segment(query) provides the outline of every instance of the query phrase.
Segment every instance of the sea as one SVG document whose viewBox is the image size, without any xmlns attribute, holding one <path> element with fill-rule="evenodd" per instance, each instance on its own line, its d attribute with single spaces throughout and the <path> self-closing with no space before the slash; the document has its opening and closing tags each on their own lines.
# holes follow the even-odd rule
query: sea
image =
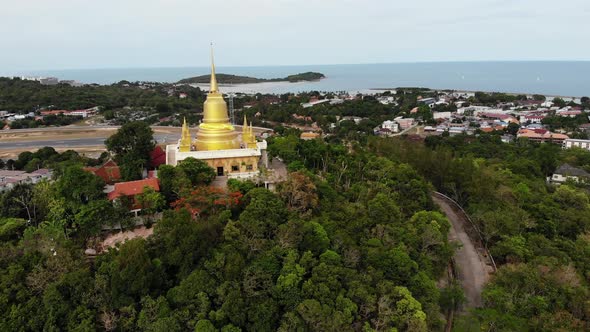
<svg viewBox="0 0 590 332">
<path fill-rule="evenodd" d="M 261 78 L 277 78 L 299 73 L 311 71 L 322 73 L 327 77 L 319 81 L 291 83 L 281 82 L 234 85 L 227 85 L 223 87 L 224 92 L 267 93 L 278 93 L 312 91 L 348 91 L 348 92 L 392 89 L 398 87 L 421 87 L 435 89 L 448 89 L 464 91 L 476 91 L 539 94 L 550 96 L 568 96 L 573 97 L 590 96 L 590 61 L 512 61 L 508 62 L 436 62 L 331 65 L 269 66 L 247 67 L 217 67 L 217 72 Z M 211 71 L 209 67 L 168 67 L 164 68 L 123 68 L 101 69 L 47 70 L 16 73 L 17 76 L 52 76 L 64 80 L 74 80 L 84 83 L 111 84 L 124 80 L 130 81 L 175 82 L 184 78 L 207 74 Z"/>
</svg>

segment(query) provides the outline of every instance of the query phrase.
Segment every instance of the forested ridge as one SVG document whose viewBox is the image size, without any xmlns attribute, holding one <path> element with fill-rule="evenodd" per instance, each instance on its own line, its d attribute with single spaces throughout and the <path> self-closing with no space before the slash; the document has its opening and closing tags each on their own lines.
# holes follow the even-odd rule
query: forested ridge
<svg viewBox="0 0 590 332">
<path fill-rule="evenodd" d="M 216 74 L 217 82 L 223 84 L 247 84 L 252 83 L 275 82 L 288 82 L 311 81 L 318 80 L 326 77 L 325 75 L 317 72 L 305 72 L 287 76 L 282 78 L 276 78 L 268 79 L 251 77 L 247 76 L 227 74 L 220 73 Z M 210 83 L 210 74 L 198 76 L 183 79 L 177 82 L 183 84 L 192 83 Z"/>
<path fill-rule="evenodd" d="M 546 184 L 546 176 L 550 176 L 561 163 L 567 163 L 583 169 L 590 169 L 590 152 L 577 148 L 564 150 L 558 145 L 548 143 L 538 144 L 522 139 L 510 144 L 501 143 L 499 135 L 484 135 L 473 137 L 459 135 L 454 137 L 429 137 L 424 144 L 402 140 L 376 139 L 368 143 L 370 149 L 380 155 L 409 163 L 437 188 L 462 204 L 481 230 L 485 242 L 500 268 L 483 292 L 484 307 L 461 319 L 455 325 L 455 330 L 468 331 L 482 329 L 497 331 L 583 331 L 589 328 L 589 303 L 588 283 L 590 276 L 588 257 L 590 246 L 590 208 L 587 184 L 570 181 L 557 187 Z"/>
<path fill-rule="evenodd" d="M 579 149 L 563 150 L 558 146 L 520 141 L 504 145 L 496 135 L 435 137 L 422 142 L 403 138 L 391 139 L 368 137 L 364 143 L 299 139 L 293 132 L 269 139 L 269 154 L 282 158 L 291 173 L 274 193 L 248 182 L 230 181 L 227 191 L 208 186 L 215 172 L 196 159 L 176 166 L 160 166 L 161 193 L 148 192 L 139 199 L 149 215 L 163 210 L 164 218 L 155 224 L 152 237 L 135 239 L 88 260 L 83 251 L 100 233 L 101 225 L 121 221 L 124 226 L 130 226 L 124 207 L 107 202 L 100 179 L 81 169 L 82 165 L 100 163 L 70 152 L 58 154 L 48 148 L 15 162 L 26 166 L 32 159 L 48 160 L 55 173 L 55 181 L 17 188 L 2 195 L 0 237 L 2 244 L 0 259 L 0 329 L 10 331 L 68 330 L 151 331 L 443 331 L 446 312 L 462 305 L 462 292 L 457 284 L 438 283 L 445 275 L 455 246 L 447 240 L 450 223 L 435 207 L 429 195 L 435 188 L 456 199 L 474 219 L 499 266 L 483 293 L 483 307 L 455 316 L 455 331 L 580 331 L 588 329 L 588 268 L 590 210 L 587 189 L 581 184 L 569 183 L 556 187 L 546 185 L 545 178 L 563 161 L 582 168 L 590 168 L 590 153 Z"/>
<path fill-rule="evenodd" d="M 163 196 L 173 209 L 164 211 L 164 218 L 154 225 L 154 235 L 146 239 L 134 239 L 89 261 L 83 257 L 84 247 L 101 230 L 98 226 L 124 217 L 120 209 L 105 200 L 101 190 L 102 183 L 91 174 L 82 171 L 75 155 L 65 162 L 54 156 L 58 166 L 56 181 L 6 194 L 3 200 L 1 276 L 0 330 L 77 330 L 222 331 L 363 330 L 440 330 L 444 323 L 442 313 L 453 303 L 449 300 L 458 291 L 454 288 L 439 290 L 435 283 L 444 273 L 453 250 L 447 239 L 449 224 L 444 216 L 434 210 L 429 194 L 430 186 L 410 166 L 374 156 L 361 150 L 348 152 L 343 146 L 311 142 L 308 148 L 321 147 L 327 154 L 295 158 L 310 165 L 310 170 L 299 169 L 274 193 L 249 183 L 231 182 L 229 192 L 205 186 L 211 179 L 197 161 L 176 167 L 162 165 L 160 178 Z M 314 158 L 322 158 L 327 173 L 318 174 L 310 162 Z M 35 218 L 29 223 L 20 218 L 28 216 L 25 206 L 36 211 Z M 351 163 L 351 167 L 343 170 L 341 162 Z M 14 204 L 25 200 L 25 205 Z"/>
<path fill-rule="evenodd" d="M 106 110 L 118 109 L 126 107 L 151 107 L 165 113 L 172 107 L 175 111 L 186 109 L 201 109 L 204 101 L 204 95 L 200 89 L 187 86 L 180 86 L 174 88 L 176 94 L 186 92 L 188 99 L 170 98 L 168 91 L 173 85 L 161 83 L 146 83 L 145 86 L 137 82 L 122 81 L 116 84 L 106 85 L 86 85 L 77 87 L 66 84 L 48 85 L 43 85 L 36 81 L 4 78 L 0 76 L 0 110 L 4 110 L 17 113 L 34 111 L 40 108 L 52 108 L 60 110 L 72 110 L 89 108 L 99 106 Z"/>
</svg>

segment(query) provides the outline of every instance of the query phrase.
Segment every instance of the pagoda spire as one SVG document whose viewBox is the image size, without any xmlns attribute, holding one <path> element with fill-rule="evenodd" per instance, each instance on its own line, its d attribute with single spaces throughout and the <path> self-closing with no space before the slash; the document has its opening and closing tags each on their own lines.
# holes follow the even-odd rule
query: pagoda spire
<svg viewBox="0 0 590 332">
<path fill-rule="evenodd" d="M 217 150 L 238 149 L 240 146 L 240 142 L 238 139 L 238 134 L 230 123 L 228 114 L 227 105 L 220 92 L 216 78 L 212 44 L 211 46 L 211 73 L 210 90 L 205 100 L 203 112 L 203 120 L 199 127 L 193 146 L 197 151 L 208 151 Z"/>
<path fill-rule="evenodd" d="M 210 93 L 214 93 L 218 92 L 218 84 L 216 78 L 215 67 L 214 60 L 213 45 L 211 42 L 211 69 L 210 88 Z"/>
<path fill-rule="evenodd" d="M 183 123 L 182 127 L 181 136 L 179 147 L 180 152 L 187 152 L 191 151 L 191 140 L 190 131 L 187 124 L 186 119 L 185 117 Z"/>
</svg>

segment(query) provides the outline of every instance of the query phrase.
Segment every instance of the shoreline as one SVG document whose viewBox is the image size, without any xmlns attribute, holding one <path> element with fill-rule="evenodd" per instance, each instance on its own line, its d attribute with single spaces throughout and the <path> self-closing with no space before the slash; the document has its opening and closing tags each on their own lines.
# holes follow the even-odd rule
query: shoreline
<svg viewBox="0 0 590 332">
<path fill-rule="evenodd" d="M 442 89 L 492 92 L 497 91 L 509 91 L 508 93 L 540 94 L 550 96 L 582 97 L 590 94 L 590 84 L 585 77 L 590 71 L 590 61 L 510 61 L 494 62 L 486 61 L 462 62 L 428 62 L 302 66 L 274 66 L 218 67 L 218 71 L 229 72 L 233 75 L 268 79 L 287 76 L 295 72 L 319 72 L 327 77 L 319 81 L 291 82 L 270 82 L 231 84 L 223 85 L 225 90 L 258 93 L 296 93 L 306 91 L 328 91 L 332 92 L 373 90 L 382 88 L 401 87 L 428 87 Z M 197 75 L 205 75 L 211 71 L 207 67 L 168 67 L 166 68 L 129 68 L 72 70 L 20 71 L 25 76 L 49 76 L 72 80 L 88 84 L 109 85 L 124 80 L 135 82 L 174 84 L 184 78 Z M 10 72 L 8 76 L 21 76 Z M 207 86 L 206 82 L 198 85 Z"/>
<path fill-rule="evenodd" d="M 429 91 L 449 91 L 459 93 L 471 93 L 482 92 L 487 94 L 498 93 L 515 96 L 522 95 L 530 96 L 535 95 L 541 95 L 546 97 L 547 99 L 552 98 L 559 98 L 571 100 L 579 99 L 585 96 L 563 95 L 549 94 L 526 92 L 511 92 L 501 91 L 479 90 L 453 89 L 449 89 L 447 88 L 443 89 L 439 89 L 423 87 L 402 87 L 405 88 L 417 88 L 426 89 Z M 371 88 L 370 91 L 377 91 L 381 92 L 390 91 L 394 91 L 399 88 Z"/>
</svg>

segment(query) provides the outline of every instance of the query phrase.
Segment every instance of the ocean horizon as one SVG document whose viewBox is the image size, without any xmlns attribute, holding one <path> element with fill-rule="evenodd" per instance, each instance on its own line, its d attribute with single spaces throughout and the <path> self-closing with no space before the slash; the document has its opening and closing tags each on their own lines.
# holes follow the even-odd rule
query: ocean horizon
<svg viewBox="0 0 590 332">
<path fill-rule="evenodd" d="M 310 71 L 321 72 L 327 77 L 319 81 L 291 83 L 286 82 L 272 83 L 244 84 L 226 87 L 228 92 L 267 93 L 278 93 L 312 91 L 363 91 L 377 89 L 392 89 L 398 87 L 421 87 L 435 89 L 516 93 L 578 97 L 590 95 L 590 61 L 489 61 L 487 62 L 427 62 L 403 63 L 312 65 L 231 67 L 217 66 L 217 72 L 261 78 L 279 78 L 294 74 Z M 44 70 L 19 72 L 8 76 L 30 76 L 57 77 L 61 80 L 73 80 L 83 83 L 111 84 L 124 80 L 174 83 L 181 79 L 210 73 L 210 67 L 155 67 L 151 68 L 123 68 Z"/>
</svg>

